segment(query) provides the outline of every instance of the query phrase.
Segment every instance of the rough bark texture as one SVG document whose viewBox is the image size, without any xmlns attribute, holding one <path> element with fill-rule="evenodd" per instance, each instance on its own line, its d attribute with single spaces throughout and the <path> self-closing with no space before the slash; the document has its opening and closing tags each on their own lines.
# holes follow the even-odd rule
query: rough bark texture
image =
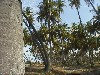
<svg viewBox="0 0 100 75">
<path fill-rule="evenodd" d="M 24 70 L 23 54 L 22 54 L 23 52 L 23 33 L 21 25 L 22 21 L 21 9 L 20 4 L 18 0 L 0 0 L 0 75 L 24 75 L 25 68 Z"/>
</svg>

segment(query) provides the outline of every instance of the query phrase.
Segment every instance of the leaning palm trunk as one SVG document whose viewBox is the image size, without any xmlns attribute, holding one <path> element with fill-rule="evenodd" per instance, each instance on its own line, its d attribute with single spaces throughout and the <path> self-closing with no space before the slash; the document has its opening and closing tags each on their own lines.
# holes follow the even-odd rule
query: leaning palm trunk
<svg viewBox="0 0 100 75">
<path fill-rule="evenodd" d="M 23 33 L 21 25 L 22 21 L 21 11 L 21 7 L 19 6 L 21 6 L 18 0 L 0 0 L 0 75 L 24 75 L 24 65 L 22 52 L 23 46 Z"/>
</svg>

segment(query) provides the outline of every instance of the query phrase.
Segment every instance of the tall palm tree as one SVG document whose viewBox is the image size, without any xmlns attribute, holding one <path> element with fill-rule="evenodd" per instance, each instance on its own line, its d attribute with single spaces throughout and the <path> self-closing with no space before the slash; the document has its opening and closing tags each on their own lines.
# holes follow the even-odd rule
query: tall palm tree
<svg viewBox="0 0 100 75">
<path fill-rule="evenodd" d="M 24 70 L 25 72 L 24 67 L 23 56 L 22 52 L 23 48 L 23 31 L 21 26 L 22 20 L 21 9 L 20 5 L 21 6 L 20 2 L 17 0 L 0 0 L 0 74 L 3 75 L 24 75 Z"/>
<path fill-rule="evenodd" d="M 61 0 L 53 1 L 55 0 L 42 0 L 44 1 L 40 3 L 39 8 L 40 10 L 38 14 L 40 16 L 37 17 L 38 21 L 40 21 L 42 24 L 44 22 L 45 25 L 47 25 L 49 33 L 49 42 L 48 46 L 50 47 L 48 53 L 49 51 L 49 56 L 50 62 L 52 62 L 52 52 L 53 52 L 52 48 L 52 44 L 51 37 L 52 39 L 51 32 L 52 34 L 51 30 L 51 26 L 56 25 L 57 25 L 60 20 L 60 14 L 63 10 L 64 2 Z M 49 64 L 51 65 L 51 63 Z"/>
</svg>

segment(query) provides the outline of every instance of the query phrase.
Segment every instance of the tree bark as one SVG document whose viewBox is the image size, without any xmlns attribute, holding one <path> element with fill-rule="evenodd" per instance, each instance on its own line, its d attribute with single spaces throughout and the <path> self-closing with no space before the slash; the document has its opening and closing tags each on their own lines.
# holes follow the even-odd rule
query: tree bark
<svg viewBox="0 0 100 75">
<path fill-rule="evenodd" d="M 25 67 L 24 68 L 23 53 L 23 31 L 21 26 L 22 22 L 22 19 L 21 6 L 18 0 L 0 0 L 0 74 L 3 75 L 24 75 Z"/>
</svg>

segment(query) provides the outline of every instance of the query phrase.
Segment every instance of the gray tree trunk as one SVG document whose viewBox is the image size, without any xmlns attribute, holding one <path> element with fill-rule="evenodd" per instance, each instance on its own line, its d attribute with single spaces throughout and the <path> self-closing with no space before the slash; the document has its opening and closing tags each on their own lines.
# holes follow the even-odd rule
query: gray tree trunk
<svg viewBox="0 0 100 75">
<path fill-rule="evenodd" d="M 24 68 L 23 55 L 23 33 L 21 25 L 22 21 L 21 9 L 20 5 L 21 6 L 18 0 L 0 0 L 0 75 L 24 75 L 25 67 Z"/>
</svg>

